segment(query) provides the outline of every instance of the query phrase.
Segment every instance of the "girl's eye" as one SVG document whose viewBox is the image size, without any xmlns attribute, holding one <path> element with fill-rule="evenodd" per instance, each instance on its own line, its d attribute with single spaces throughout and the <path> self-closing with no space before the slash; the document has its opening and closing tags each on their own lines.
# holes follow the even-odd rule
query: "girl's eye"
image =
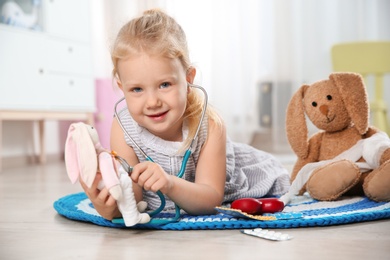
<svg viewBox="0 0 390 260">
<path fill-rule="evenodd" d="M 133 89 L 132 87 L 130 91 L 133 92 L 138 93 L 142 91 L 142 89 L 138 87 L 134 87 Z"/>
<path fill-rule="evenodd" d="M 171 86 L 171 84 L 167 82 L 165 82 L 161 84 L 160 87 L 161 88 L 166 88 L 170 86 Z"/>
</svg>

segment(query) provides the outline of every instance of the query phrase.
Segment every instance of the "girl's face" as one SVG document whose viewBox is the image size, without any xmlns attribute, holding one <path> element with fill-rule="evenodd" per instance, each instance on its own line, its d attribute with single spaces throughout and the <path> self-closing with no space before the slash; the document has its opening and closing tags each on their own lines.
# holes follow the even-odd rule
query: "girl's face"
<svg viewBox="0 0 390 260">
<path fill-rule="evenodd" d="M 182 141 L 182 130 L 183 116 L 186 107 L 188 91 L 186 73 L 178 58 L 171 59 L 160 56 L 151 56 L 145 53 L 142 53 L 125 60 L 118 61 L 118 73 L 119 79 L 118 84 L 124 93 L 129 111 L 134 120 L 141 126 L 147 129 L 153 134 L 165 140 L 172 141 Z"/>
</svg>

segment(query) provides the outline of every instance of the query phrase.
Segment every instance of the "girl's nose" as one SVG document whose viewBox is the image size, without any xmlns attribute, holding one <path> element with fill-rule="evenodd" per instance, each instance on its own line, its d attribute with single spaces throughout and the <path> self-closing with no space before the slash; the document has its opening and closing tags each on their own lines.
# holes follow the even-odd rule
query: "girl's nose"
<svg viewBox="0 0 390 260">
<path fill-rule="evenodd" d="M 154 92 L 150 92 L 149 94 L 148 92 L 147 102 L 147 106 L 152 108 L 155 107 L 159 106 L 161 105 L 161 101 L 159 97 L 158 93 Z"/>
</svg>

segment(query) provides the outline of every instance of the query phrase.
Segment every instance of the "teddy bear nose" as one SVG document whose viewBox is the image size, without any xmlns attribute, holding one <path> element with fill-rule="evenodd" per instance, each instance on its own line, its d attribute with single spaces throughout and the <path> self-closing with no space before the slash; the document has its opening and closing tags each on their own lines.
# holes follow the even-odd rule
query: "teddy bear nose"
<svg viewBox="0 0 390 260">
<path fill-rule="evenodd" d="M 327 114 L 329 110 L 328 106 L 326 105 L 321 105 L 319 108 L 320 112 L 325 115 L 327 115 Z"/>
</svg>

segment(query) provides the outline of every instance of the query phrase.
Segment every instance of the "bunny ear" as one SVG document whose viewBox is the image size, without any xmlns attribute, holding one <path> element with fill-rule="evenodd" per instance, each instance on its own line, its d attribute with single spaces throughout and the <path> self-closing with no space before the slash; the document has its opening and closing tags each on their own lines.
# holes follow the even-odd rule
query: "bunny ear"
<svg viewBox="0 0 390 260">
<path fill-rule="evenodd" d="M 77 146 L 75 140 L 74 142 L 73 134 L 75 130 L 75 124 L 71 124 L 68 130 L 68 133 L 67 138 L 65 144 L 65 163 L 67 171 L 68 176 L 71 181 L 73 184 L 77 181 L 80 174 L 79 163 L 78 165 Z"/>
<path fill-rule="evenodd" d="M 369 123 L 369 107 L 367 94 L 363 79 L 360 74 L 352 73 L 342 73 L 332 73 L 329 77 L 333 82 L 338 89 L 344 102 L 345 106 L 352 121 L 359 132 L 362 135 L 366 133 L 368 129 Z"/>
<path fill-rule="evenodd" d="M 97 157 L 95 148 L 94 144 L 84 123 L 76 123 L 71 125 L 68 132 L 68 136 L 65 149 L 65 160 L 69 178 L 70 178 L 73 183 L 77 181 L 78 176 L 81 176 L 82 179 L 88 187 L 91 187 L 96 175 L 97 169 Z"/>
<path fill-rule="evenodd" d="M 303 104 L 304 92 L 309 86 L 304 84 L 293 96 L 290 101 L 287 108 L 286 119 L 286 129 L 287 137 L 291 147 L 298 157 L 303 159 L 307 157 L 309 152 L 308 137 L 308 131 L 305 116 Z"/>
</svg>

